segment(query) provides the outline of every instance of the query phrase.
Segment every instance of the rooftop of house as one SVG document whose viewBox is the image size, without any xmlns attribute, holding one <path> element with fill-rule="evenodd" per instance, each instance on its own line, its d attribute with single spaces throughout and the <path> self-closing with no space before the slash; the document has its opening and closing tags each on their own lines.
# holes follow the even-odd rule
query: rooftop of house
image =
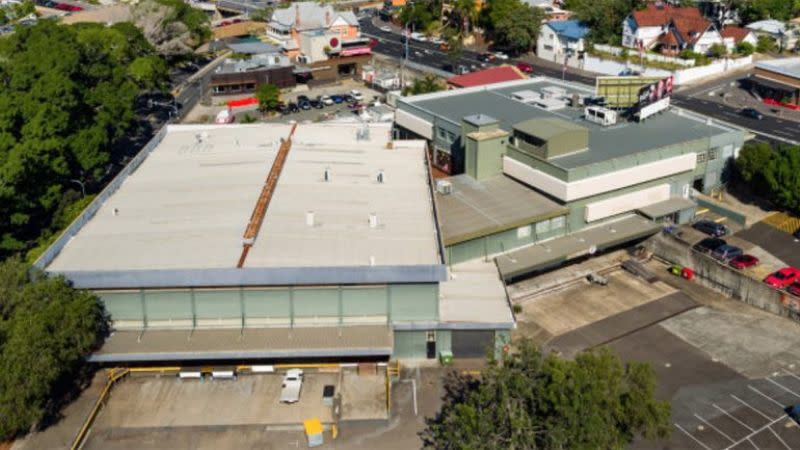
<svg viewBox="0 0 800 450">
<path fill-rule="evenodd" d="M 564 94 L 560 101 L 566 102 L 574 95 L 585 97 L 594 96 L 594 90 L 588 87 L 543 77 L 525 80 L 503 83 L 486 86 L 446 91 L 398 99 L 400 108 L 412 113 L 416 107 L 422 117 L 431 115 L 460 127 L 466 111 L 489 116 L 498 120 L 501 129 L 510 130 L 519 123 L 533 119 L 558 118 L 587 129 L 589 134 L 589 150 L 559 157 L 550 163 L 568 170 L 666 147 L 729 133 L 734 129 L 683 111 L 669 110 L 642 123 L 623 121 L 611 126 L 603 126 L 585 120 L 583 108 L 566 107 L 562 109 L 551 111 L 514 99 L 511 95 L 525 91 L 537 93 L 548 89 L 552 91 L 562 89 Z M 407 109 L 402 104 L 410 105 Z"/>
<path fill-rule="evenodd" d="M 734 26 L 728 26 L 723 28 L 720 33 L 723 38 L 732 38 L 735 43 L 739 43 L 749 35 L 753 31 L 746 28 Z"/>
<path fill-rule="evenodd" d="M 697 7 L 675 7 L 667 5 L 658 5 L 654 3 L 648 3 L 645 9 L 633 11 L 631 15 L 636 23 L 640 27 L 656 27 L 665 25 L 674 19 L 679 18 L 683 20 L 705 20 Z"/>
<path fill-rule="evenodd" d="M 325 4 L 309 1 L 296 2 L 285 8 L 277 9 L 273 12 L 271 19 L 271 25 L 287 29 L 295 29 L 299 31 L 303 31 L 330 27 L 337 19 L 341 19 L 350 26 L 359 26 L 358 21 L 355 15 L 352 11 L 336 11 L 332 5 Z"/>
<path fill-rule="evenodd" d="M 547 26 L 555 31 L 559 36 L 573 40 L 579 40 L 584 38 L 589 33 L 590 29 L 580 21 L 576 20 L 567 20 L 565 21 L 553 21 L 545 23 Z"/>
<path fill-rule="evenodd" d="M 235 271 L 243 249 L 243 237 L 283 139 L 289 138 L 291 126 L 282 124 L 226 125 L 170 126 L 166 135 L 114 192 L 104 198 L 93 216 L 74 234 L 47 266 L 48 271 L 72 275 L 90 272 L 101 285 L 109 272 L 127 272 L 137 283 L 141 272 L 162 284 L 183 285 L 198 277 L 197 270 L 219 269 L 195 283 L 212 283 L 218 272 L 226 284 Z M 258 280 L 263 284 L 286 278 L 286 270 L 303 270 L 292 275 L 303 280 L 324 269 L 334 277 L 344 268 L 431 267 L 441 264 L 437 233 L 423 141 L 397 141 L 389 148 L 391 124 L 330 124 L 299 124 L 291 140 L 290 150 L 266 211 L 262 225 L 242 269 L 274 269 Z"/>
<path fill-rule="evenodd" d="M 745 26 L 746 28 L 754 31 L 757 31 L 774 35 L 779 35 L 785 33 L 785 24 L 780 21 L 772 19 L 768 19 L 751 23 Z"/>
<path fill-rule="evenodd" d="M 506 65 L 494 67 L 461 75 L 454 76 L 447 79 L 448 84 L 458 87 L 472 87 L 504 82 L 509 81 L 526 79 L 527 77 L 515 67 Z"/>
</svg>

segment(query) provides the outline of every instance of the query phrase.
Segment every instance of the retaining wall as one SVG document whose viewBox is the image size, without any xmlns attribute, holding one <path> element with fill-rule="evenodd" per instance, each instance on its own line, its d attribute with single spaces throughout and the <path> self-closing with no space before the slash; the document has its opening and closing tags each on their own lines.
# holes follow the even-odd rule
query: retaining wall
<svg viewBox="0 0 800 450">
<path fill-rule="evenodd" d="M 695 281 L 705 286 L 760 309 L 785 317 L 800 321 L 800 299 L 783 291 L 779 291 L 768 286 L 760 279 L 752 278 L 744 272 L 737 270 L 706 255 L 693 250 L 688 242 L 683 241 L 679 236 L 665 233 L 659 233 L 645 242 L 645 246 L 660 258 L 672 263 L 691 268 L 695 271 Z"/>
</svg>

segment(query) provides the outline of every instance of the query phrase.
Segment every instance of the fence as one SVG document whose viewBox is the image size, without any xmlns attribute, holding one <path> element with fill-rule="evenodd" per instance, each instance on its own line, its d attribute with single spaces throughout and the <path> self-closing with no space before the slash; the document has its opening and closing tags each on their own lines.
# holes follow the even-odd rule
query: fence
<svg viewBox="0 0 800 450">
<path fill-rule="evenodd" d="M 696 63 L 694 59 L 686 59 L 644 52 L 643 57 L 644 59 L 650 61 L 675 64 L 685 67 L 693 67 Z M 618 56 L 622 54 L 624 50 L 628 50 L 631 56 L 635 55 L 638 59 L 638 52 L 634 49 L 625 49 L 613 46 L 600 44 L 593 45 L 596 50 Z"/>
<path fill-rule="evenodd" d="M 714 213 L 723 216 L 744 227 L 747 227 L 747 216 L 717 203 L 701 197 L 694 197 L 694 199 L 700 207 L 708 209 Z"/>
</svg>

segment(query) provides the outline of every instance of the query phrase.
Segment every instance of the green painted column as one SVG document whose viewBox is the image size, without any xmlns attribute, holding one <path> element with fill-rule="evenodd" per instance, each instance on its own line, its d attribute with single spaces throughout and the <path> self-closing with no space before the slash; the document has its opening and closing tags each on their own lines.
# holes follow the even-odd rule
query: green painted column
<svg viewBox="0 0 800 450">
<path fill-rule="evenodd" d="M 294 328 L 294 322 L 295 318 L 294 317 L 294 287 L 290 287 L 289 290 L 289 312 L 290 324 L 290 328 Z"/>
<path fill-rule="evenodd" d="M 148 325 L 147 312 L 145 297 L 144 291 L 145 290 L 141 289 L 139 291 L 142 311 L 142 315 L 143 327 L 147 328 Z"/>
</svg>

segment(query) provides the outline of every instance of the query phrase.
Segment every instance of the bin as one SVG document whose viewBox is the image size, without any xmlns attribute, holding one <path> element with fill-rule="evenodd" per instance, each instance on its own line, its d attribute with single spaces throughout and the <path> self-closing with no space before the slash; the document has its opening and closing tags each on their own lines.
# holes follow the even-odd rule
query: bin
<svg viewBox="0 0 800 450">
<path fill-rule="evenodd" d="M 695 274 L 692 268 L 683 268 L 681 274 L 682 277 L 687 280 L 691 280 L 693 279 Z"/>
<path fill-rule="evenodd" d="M 677 276 L 681 276 L 682 274 L 683 267 L 678 264 L 674 264 L 676 265 L 672 265 L 669 269 L 670 273 Z"/>
<path fill-rule="evenodd" d="M 308 447 L 316 447 L 321 445 L 324 443 L 323 434 L 323 427 L 321 422 L 319 418 L 314 418 L 303 421 L 305 433 L 308 440 Z"/>
<path fill-rule="evenodd" d="M 453 357 L 453 355 L 451 351 L 441 351 L 440 354 L 440 363 L 445 366 L 448 366 L 452 365 Z"/>
</svg>

